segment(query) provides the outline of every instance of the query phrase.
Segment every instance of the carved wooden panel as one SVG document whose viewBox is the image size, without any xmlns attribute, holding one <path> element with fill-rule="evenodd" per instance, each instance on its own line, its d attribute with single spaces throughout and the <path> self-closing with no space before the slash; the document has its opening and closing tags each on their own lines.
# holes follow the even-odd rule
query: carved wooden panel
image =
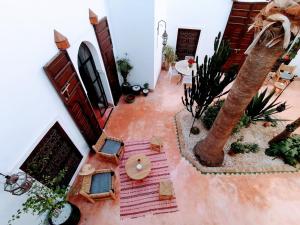
<svg viewBox="0 0 300 225">
<path fill-rule="evenodd" d="M 115 59 L 114 57 L 113 46 L 110 33 L 108 22 L 106 17 L 104 17 L 104 18 L 100 20 L 98 24 L 93 25 L 98 43 L 103 60 L 107 76 L 112 94 L 114 100 L 115 106 L 118 103 L 122 93 L 121 92 L 121 88 L 119 82 L 118 76 Z"/>
<path fill-rule="evenodd" d="M 26 172 L 37 180 L 44 184 L 47 184 L 46 177 L 50 177 L 50 180 L 54 178 L 58 175 L 61 170 L 66 169 L 65 177 L 61 184 L 62 185 L 68 185 L 75 172 L 79 165 L 82 159 L 82 155 L 70 139 L 58 122 L 56 122 L 45 135 L 42 139 L 37 145 L 22 165 L 21 169 Z"/>
<path fill-rule="evenodd" d="M 195 56 L 197 48 L 200 35 L 200 30 L 194 29 L 187 29 L 179 28 L 178 30 L 177 39 L 176 50 L 176 54 L 178 58 L 178 60 L 182 60 L 185 59 L 185 56 Z"/>
</svg>

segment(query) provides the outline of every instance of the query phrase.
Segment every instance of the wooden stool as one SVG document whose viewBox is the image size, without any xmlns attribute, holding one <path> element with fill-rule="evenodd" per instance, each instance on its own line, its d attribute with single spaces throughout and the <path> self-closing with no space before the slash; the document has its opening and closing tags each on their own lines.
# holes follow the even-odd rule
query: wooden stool
<svg viewBox="0 0 300 225">
<path fill-rule="evenodd" d="M 162 141 L 160 137 L 153 136 L 150 141 L 150 148 L 155 151 L 160 152 L 163 146 L 163 145 Z"/>
<path fill-rule="evenodd" d="M 174 198 L 174 192 L 172 182 L 170 180 L 166 180 L 164 181 L 160 181 L 159 192 L 159 200 L 169 200 Z"/>
</svg>

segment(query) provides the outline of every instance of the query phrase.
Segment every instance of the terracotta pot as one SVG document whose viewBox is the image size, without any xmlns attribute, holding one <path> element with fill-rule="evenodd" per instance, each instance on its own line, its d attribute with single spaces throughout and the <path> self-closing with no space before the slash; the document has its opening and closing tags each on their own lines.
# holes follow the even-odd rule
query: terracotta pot
<svg viewBox="0 0 300 225">
<path fill-rule="evenodd" d="M 125 102 L 129 104 L 133 103 L 135 99 L 135 95 L 130 94 L 125 97 Z"/>
</svg>

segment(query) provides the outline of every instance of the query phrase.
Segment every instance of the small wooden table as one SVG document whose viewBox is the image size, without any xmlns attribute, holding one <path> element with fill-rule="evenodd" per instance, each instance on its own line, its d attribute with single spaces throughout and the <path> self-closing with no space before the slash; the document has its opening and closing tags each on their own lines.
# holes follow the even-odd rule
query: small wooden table
<svg viewBox="0 0 300 225">
<path fill-rule="evenodd" d="M 150 148 L 155 151 L 160 152 L 163 146 L 163 143 L 161 138 L 156 136 L 153 136 L 150 141 Z"/>
<path fill-rule="evenodd" d="M 139 154 L 129 157 L 125 164 L 125 169 L 127 174 L 131 179 L 136 180 L 141 180 L 148 176 L 151 171 L 151 163 L 149 159 L 146 155 L 142 154 Z M 142 166 L 143 167 L 139 170 L 137 169 L 137 165 L 139 162 Z"/>
<path fill-rule="evenodd" d="M 174 198 L 174 191 L 172 183 L 170 180 L 164 180 L 166 181 L 162 181 L 160 182 L 159 191 L 159 199 L 162 200 L 169 200 Z"/>
</svg>

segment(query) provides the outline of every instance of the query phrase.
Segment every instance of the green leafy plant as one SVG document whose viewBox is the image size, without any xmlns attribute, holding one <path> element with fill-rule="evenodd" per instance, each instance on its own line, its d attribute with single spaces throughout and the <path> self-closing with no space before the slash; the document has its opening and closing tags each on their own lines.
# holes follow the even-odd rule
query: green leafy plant
<svg viewBox="0 0 300 225">
<path fill-rule="evenodd" d="M 227 153 L 230 155 L 238 154 L 240 153 L 245 154 L 243 153 L 248 153 L 252 152 L 255 153 L 259 151 L 259 147 L 258 144 L 254 143 L 242 143 L 242 142 L 238 140 L 238 141 L 232 143 L 230 147 L 230 151 Z"/>
<path fill-rule="evenodd" d="M 130 61 L 126 53 L 125 56 L 125 57 L 118 59 L 117 62 L 118 69 L 121 74 L 123 78 L 124 83 L 127 83 L 127 77 L 129 73 L 133 68 L 132 63 L 131 65 Z"/>
<path fill-rule="evenodd" d="M 20 218 L 21 214 L 30 212 L 34 215 L 41 215 L 44 213 L 48 213 L 48 217 L 56 216 L 59 210 L 66 204 L 67 200 L 66 201 L 67 196 L 68 188 L 64 187 L 58 185 L 63 179 L 66 172 L 66 169 L 59 171 L 58 176 L 53 179 L 45 178 L 47 182 L 47 186 L 35 181 L 32 186 L 28 193 L 27 192 L 28 197 L 24 203 L 22 204 L 22 208 L 17 210 L 16 214 L 12 215 L 12 218 L 8 222 L 9 225 L 12 225 L 14 221 Z"/>
<path fill-rule="evenodd" d="M 219 112 L 225 101 L 226 100 L 221 100 L 217 101 L 207 108 L 207 109 L 204 114 L 202 118 L 203 126 L 204 124 L 205 128 L 210 129 L 212 126 Z"/>
<path fill-rule="evenodd" d="M 143 85 L 144 89 L 148 89 L 149 87 L 149 83 L 146 83 Z"/>
<path fill-rule="evenodd" d="M 286 106 L 286 102 L 276 102 L 280 96 L 279 94 L 275 99 L 271 100 L 275 93 L 273 89 L 268 95 L 268 89 L 266 88 L 265 90 L 255 95 L 247 107 L 244 114 L 233 130 L 233 133 L 237 133 L 244 127 L 248 127 L 252 123 L 256 121 L 266 121 L 271 122 L 271 126 L 276 126 L 279 119 L 272 118 L 273 115 L 281 112 L 287 109 Z M 214 121 L 218 114 L 224 103 L 224 100 L 220 100 L 215 103 L 207 108 L 202 118 L 203 123 L 206 128 L 210 129 L 214 122 Z"/>
<path fill-rule="evenodd" d="M 174 48 L 168 45 L 166 45 L 163 50 L 164 57 L 166 62 L 169 64 L 175 62 L 177 59 L 177 54 L 176 56 Z"/>
<path fill-rule="evenodd" d="M 282 159 L 286 163 L 293 166 L 297 166 L 295 165 L 300 162 L 300 135 L 294 135 L 286 139 L 276 143 L 272 143 L 265 151 L 265 154 L 269 156 L 278 157 Z"/>
<path fill-rule="evenodd" d="M 277 101 L 280 96 L 279 94 L 273 101 L 272 98 L 275 94 L 275 90 L 272 90 L 272 91 L 268 93 L 268 89 L 267 87 L 264 91 L 260 92 L 257 93 L 253 98 L 247 107 L 245 111 L 245 114 L 249 117 L 250 117 L 251 121 L 256 121 L 260 120 L 269 121 L 271 122 L 275 120 L 271 116 L 275 114 L 279 113 L 285 110 L 286 110 L 286 102 L 277 102 Z"/>
<path fill-rule="evenodd" d="M 212 126 L 217 116 L 225 101 L 226 100 L 218 100 L 210 106 L 208 107 L 203 116 L 201 119 L 205 127 L 205 128 L 210 129 Z M 251 121 L 250 122 L 250 118 L 248 116 L 244 115 L 240 120 L 233 130 L 233 133 L 237 133 L 239 132 L 241 128 L 249 126 Z"/>
<path fill-rule="evenodd" d="M 248 116 L 244 114 L 234 128 L 232 132 L 233 134 L 238 133 L 241 129 L 245 127 L 249 127 L 249 126 L 251 122 L 251 118 Z"/>
</svg>

